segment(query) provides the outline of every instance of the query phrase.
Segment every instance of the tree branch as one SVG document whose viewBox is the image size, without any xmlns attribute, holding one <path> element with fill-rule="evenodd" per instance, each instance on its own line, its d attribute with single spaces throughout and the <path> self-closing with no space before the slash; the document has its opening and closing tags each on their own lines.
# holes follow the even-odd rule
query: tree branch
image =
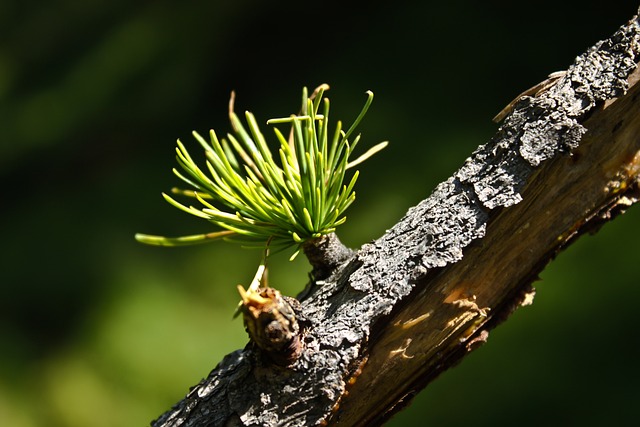
<svg viewBox="0 0 640 427">
<path fill-rule="evenodd" d="M 299 357 L 285 367 L 274 363 L 252 344 L 225 357 L 206 379 L 192 389 L 182 401 L 154 422 L 153 426 L 247 426 L 378 425 L 407 402 L 420 389 L 487 339 L 488 330 L 505 320 L 517 307 L 532 302 L 532 283 L 548 261 L 585 231 L 591 231 L 638 201 L 640 177 L 640 90 L 635 69 L 640 51 L 640 28 L 637 16 L 608 39 L 599 42 L 580 57 L 556 83 L 538 93 L 520 98 L 494 137 L 486 145 L 480 146 L 451 178 L 437 186 L 431 196 L 413 208 L 387 234 L 353 254 L 343 249 L 326 264 L 315 260 L 316 278 L 299 297 L 301 305 L 296 310 L 301 325 Z"/>
</svg>

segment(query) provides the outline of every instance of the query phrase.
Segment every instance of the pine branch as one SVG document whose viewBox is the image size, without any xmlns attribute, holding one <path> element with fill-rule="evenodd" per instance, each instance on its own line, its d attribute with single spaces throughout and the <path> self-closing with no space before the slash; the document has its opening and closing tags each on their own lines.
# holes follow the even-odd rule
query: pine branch
<svg viewBox="0 0 640 427">
<path fill-rule="evenodd" d="M 486 340 L 490 329 L 506 319 L 518 307 L 532 302 L 533 284 L 542 268 L 561 250 L 581 235 L 618 215 L 638 200 L 640 177 L 640 89 L 636 67 L 640 50 L 640 25 L 636 16 L 608 39 L 601 41 L 577 58 L 566 74 L 540 92 L 530 93 L 517 101 L 494 137 L 486 145 L 480 146 L 454 175 L 435 189 L 431 196 L 413 208 L 385 235 L 352 254 L 344 251 L 339 259 L 299 296 L 300 306 L 294 308 L 301 326 L 299 355 L 288 367 L 273 362 L 252 344 L 229 355 L 175 407 L 156 420 L 153 426 L 251 426 L 378 425 L 407 402 L 411 396 Z"/>
</svg>

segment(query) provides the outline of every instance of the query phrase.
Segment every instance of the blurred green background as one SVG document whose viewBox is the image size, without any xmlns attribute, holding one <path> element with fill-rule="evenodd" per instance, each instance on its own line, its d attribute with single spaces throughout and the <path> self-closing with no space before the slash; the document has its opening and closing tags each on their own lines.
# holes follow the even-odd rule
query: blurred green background
<svg viewBox="0 0 640 427">
<path fill-rule="evenodd" d="M 191 248 L 167 249 L 142 246 L 132 239 L 136 232 L 176 235 L 209 231 L 207 224 L 173 209 L 159 196 L 178 182 L 172 173 L 176 137 L 193 147 L 190 131 L 229 131 L 226 115 L 229 92 L 236 89 L 238 112 L 250 108 L 261 121 L 297 111 L 301 87 L 329 83 L 333 117 L 352 121 L 371 88 L 377 97 L 362 127 L 364 146 L 388 139 L 392 145 L 362 166 L 357 199 L 338 235 L 352 248 L 381 235 L 436 185 L 455 171 L 476 146 L 487 141 L 497 128 L 490 119 L 519 92 L 544 79 L 549 72 L 566 68 L 581 51 L 613 32 L 634 14 L 638 5 L 628 1 L 444 2 L 378 2 L 138 1 L 0 1 L 0 6 L 0 177 L 2 181 L 0 283 L 0 426 L 144 426 L 178 400 L 228 352 L 244 346 L 246 337 L 240 320 L 230 320 L 238 298 L 234 285 L 250 282 L 261 254 L 221 243 Z M 585 237 L 557 258 L 542 275 L 535 304 L 522 310 L 492 333 L 489 343 L 438 379 L 388 424 L 393 426 L 536 425 L 627 425 L 636 416 L 638 368 L 636 301 L 640 298 L 637 243 L 640 239 L 640 213 L 636 207 L 592 237 Z M 303 257 L 290 264 L 284 254 L 272 260 L 270 282 L 292 296 L 302 289 L 309 268 Z"/>
</svg>

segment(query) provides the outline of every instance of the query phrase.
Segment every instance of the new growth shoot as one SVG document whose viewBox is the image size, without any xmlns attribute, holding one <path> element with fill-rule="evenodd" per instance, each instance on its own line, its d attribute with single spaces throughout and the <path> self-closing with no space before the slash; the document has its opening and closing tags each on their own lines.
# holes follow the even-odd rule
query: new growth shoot
<svg viewBox="0 0 640 427">
<path fill-rule="evenodd" d="M 246 128 L 234 111 L 234 93 L 229 102 L 229 115 L 233 132 L 220 139 L 212 129 L 208 141 L 194 130 L 193 135 L 204 151 L 206 159 L 203 169 L 196 163 L 180 140 L 177 141 L 177 158 L 180 169 L 172 170 L 190 189 L 172 189 L 172 195 L 162 193 L 166 201 L 180 210 L 204 219 L 220 229 L 209 233 L 179 237 L 167 237 L 143 234 L 136 234 L 137 241 L 157 246 L 175 246 L 203 243 L 221 239 L 238 242 L 247 247 L 282 249 L 297 246 L 296 256 L 303 243 L 330 233 L 346 220 L 344 213 L 355 199 L 354 186 L 358 177 L 358 171 L 354 172 L 346 184 L 347 171 L 385 147 L 387 142 L 379 143 L 354 160 L 349 160 L 360 139 L 359 134 L 350 140 L 356 128 L 366 113 L 373 99 L 373 93 L 369 91 L 365 104 L 355 121 L 345 132 L 339 120 L 331 133 L 329 129 L 329 99 L 322 98 L 329 85 L 322 85 L 310 96 L 303 88 L 301 114 L 266 121 L 272 126 L 279 145 L 277 153 L 272 154 L 253 114 L 245 112 Z M 177 201 L 175 196 L 185 196 L 198 202 L 198 207 Z M 287 138 L 276 125 L 288 125 Z"/>
</svg>

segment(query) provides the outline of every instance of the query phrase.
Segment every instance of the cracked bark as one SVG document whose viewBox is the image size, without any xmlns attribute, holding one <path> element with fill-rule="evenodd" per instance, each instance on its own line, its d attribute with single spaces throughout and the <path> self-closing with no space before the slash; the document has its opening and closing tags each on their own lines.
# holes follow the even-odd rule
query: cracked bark
<svg viewBox="0 0 640 427">
<path fill-rule="evenodd" d="M 437 376 L 487 340 L 489 330 L 507 318 L 519 306 L 533 302 L 533 284 L 542 268 L 563 248 L 584 232 L 595 230 L 638 200 L 640 177 L 640 89 L 636 67 L 640 50 L 640 27 L 637 15 L 609 38 L 598 43 L 577 58 L 565 75 L 541 93 L 520 98 L 491 141 L 479 147 L 451 178 L 437 186 L 432 195 L 413 208 L 386 234 L 355 252 L 342 248 L 334 235 L 304 250 L 313 261 L 314 279 L 299 296 L 298 314 L 303 321 L 300 356 L 287 367 L 269 362 L 252 344 L 225 357 L 205 380 L 191 389 L 185 398 L 154 422 L 153 426 L 254 426 L 379 425 L 413 396 Z"/>
</svg>

